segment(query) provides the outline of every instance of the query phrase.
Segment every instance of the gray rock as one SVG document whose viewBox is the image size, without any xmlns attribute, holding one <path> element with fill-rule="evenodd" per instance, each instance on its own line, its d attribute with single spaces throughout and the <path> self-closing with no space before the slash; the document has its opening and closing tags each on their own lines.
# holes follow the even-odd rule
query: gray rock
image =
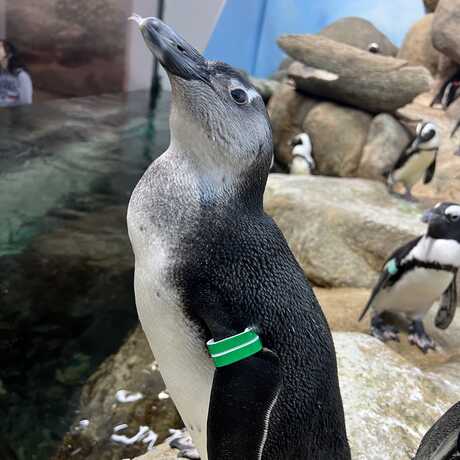
<svg viewBox="0 0 460 460">
<path fill-rule="evenodd" d="M 311 137 L 313 148 L 313 155 L 315 159 L 318 173 L 324 175 L 345 177 L 350 176 L 355 176 L 360 163 L 362 151 L 366 141 L 370 124 L 372 119 L 370 115 L 362 111 L 328 102 L 324 102 L 317 105 L 309 112 L 303 124 L 303 128 Z"/>
<path fill-rule="evenodd" d="M 335 41 L 322 36 L 304 35 L 286 35 L 278 38 L 278 44 L 286 53 L 299 62 L 294 62 L 289 69 L 289 76 L 293 79 L 298 90 L 310 95 L 322 97 L 343 103 L 375 113 L 384 112 L 392 112 L 413 100 L 419 94 L 428 90 L 432 81 L 430 72 L 423 67 L 412 67 L 405 61 L 387 56 L 376 55 Z"/>
<path fill-rule="evenodd" d="M 384 185 L 378 182 L 361 179 L 342 179 L 313 176 L 296 176 L 272 174 L 269 179 L 265 194 L 265 208 L 267 213 L 274 217 L 284 234 L 294 254 L 310 280 L 318 286 L 339 286 L 372 287 L 384 260 L 397 247 L 423 232 L 425 227 L 420 221 L 421 211 L 416 205 L 399 200 L 389 195 Z"/>
<path fill-rule="evenodd" d="M 385 181 L 383 174 L 391 168 L 395 163 L 404 149 L 410 143 L 410 137 L 408 132 L 392 115 L 383 113 L 378 115 L 372 120 L 363 152 L 357 175 L 360 177 L 378 180 Z"/>
<path fill-rule="evenodd" d="M 291 162 L 292 156 L 292 148 L 288 143 L 294 136 L 302 131 L 303 122 L 307 114 L 315 105 L 316 101 L 296 91 L 292 86 L 285 84 L 281 84 L 270 99 L 268 106 L 268 111 L 273 129 L 273 140 L 275 151 L 275 156 L 280 163 L 286 166 Z"/>
<path fill-rule="evenodd" d="M 159 435 L 160 442 L 168 436 L 170 428 L 180 428 L 183 424 L 171 399 L 159 399 L 158 394 L 166 388 L 157 368 L 152 368 L 154 358 L 143 333 L 139 326 L 117 353 L 105 361 L 85 385 L 82 391 L 79 414 L 74 424 L 74 428 L 66 435 L 54 459 L 61 460 L 70 458 L 78 460 L 111 460 L 117 458 L 132 457 L 140 455 L 146 451 L 146 445 L 140 442 L 129 446 L 112 442 L 110 438 L 116 425 L 125 423 L 130 427 L 121 433 L 132 437 L 142 425 L 148 426 Z M 136 402 L 126 403 L 117 402 L 115 396 L 118 389 L 142 393 L 144 397 Z M 90 420 L 87 428 L 78 427 L 81 419 Z"/>
<path fill-rule="evenodd" d="M 433 14 L 428 14 L 415 23 L 411 28 L 407 34 L 397 56 L 400 59 L 406 60 L 411 65 L 417 66 L 421 65 L 425 67 L 430 71 L 432 75 L 436 74 L 438 69 L 440 54 L 433 46 L 431 36 L 432 27 L 434 16 Z"/>
<path fill-rule="evenodd" d="M 460 21 L 460 0 L 440 0 L 434 14 L 434 18 L 432 28 L 432 38 L 433 46 L 439 51 L 458 63 L 460 63 L 460 36 L 458 32 L 458 25 Z"/>
<path fill-rule="evenodd" d="M 381 342 L 365 334 L 341 332 L 333 334 L 337 355 L 340 386 L 344 405 L 347 429 L 353 460 L 369 460 L 406 459 L 413 458 L 423 436 L 437 419 L 453 404 L 458 401 L 458 394 L 454 388 L 448 389 L 413 365 Z"/>
<path fill-rule="evenodd" d="M 379 54 L 389 56 L 396 56 L 398 49 L 390 40 L 369 21 L 363 18 L 357 17 L 344 17 L 332 23 L 320 31 L 319 35 L 332 39 L 338 42 L 344 43 L 366 51 L 368 51 L 370 43 L 377 43 L 379 46 Z"/>
</svg>

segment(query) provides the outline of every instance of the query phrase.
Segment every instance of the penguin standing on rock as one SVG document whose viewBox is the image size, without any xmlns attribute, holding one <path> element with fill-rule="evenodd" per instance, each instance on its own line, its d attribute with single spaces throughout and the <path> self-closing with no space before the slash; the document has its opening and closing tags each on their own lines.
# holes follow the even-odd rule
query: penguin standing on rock
<svg viewBox="0 0 460 460">
<path fill-rule="evenodd" d="M 429 223 L 425 234 L 409 242 L 395 251 L 386 262 L 379 279 L 359 320 L 363 318 L 368 310 L 372 309 L 371 334 L 383 341 L 392 340 L 399 340 L 398 331 L 394 326 L 386 324 L 382 316 L 383 312 L 403 313 L 411 322 L 409 329 L 409 341 L 417 346 L 424 352 L 435 348 L 434 342 L 424 330 L 423 318 L 436 300 L 441 298 L 439 309 L 434 323 L 438 328 L 447 329 L 454 317 L 457 303 L 456 282 L 457 271 L 460 266 L 460 204 L 446 202 L 438 204 L 423 215 L 422 221 Z"/>
<path fill-rule="evenodd" d="M 440 137 L 438 128 L 433 122 L 422 122 L 417 125 L 415 140 L 412 143 L 402 154 L 399 158 L 388 176 L 387 182 L 390 193 L 393 193 L 393 187 L 398 182 L 403 183 L 406 191 L 404 198 L 410 201 L 416 201 L 411 192 L 412 187 L 423 177 L 424 184 L 431 182 L 435 172 L 437 154 L 440 143 Z"/>
<path fill-rule="evenodd" d="M 310 175 L 315 167 L 315 162 L 312 156 L 312 146 L 310 138 L 307 133 L 300 133 L 292 138 L 289 143 L 292 148 L 292 160 L 289 166 L 289 170 L 290 174 L 301 175 Z"/>
<path fill-rule="evenodd" d="M 159 19 L 135 17 L 147 45 L 168 73 L 172 90 L 172 104 L 170 120 L 171 142 L 166 152 L 151 164 L 137 185 L 130 200 L 127 219 L 129 234 L 135 256 L 135 293 L 139 316 L 169 392 L 203 460 L 349 460 L 350 456 L 338 379 L 334 346 L 327 322 L 302 269 L 295 259 L 277 225 L 263 210 L 263 195 L 273 153 L 271 130 L 263 99 L 246 78 L 227 64 L 208 60 Z"/>
</svg>

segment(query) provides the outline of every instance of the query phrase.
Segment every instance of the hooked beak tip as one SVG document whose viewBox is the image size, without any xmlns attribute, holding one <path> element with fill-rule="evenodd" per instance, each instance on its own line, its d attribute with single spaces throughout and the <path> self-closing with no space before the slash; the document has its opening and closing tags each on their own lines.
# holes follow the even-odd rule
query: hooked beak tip
<svg viewBox="0 0 460 460">
<path fill-rule="evenodd" d="M 135 13 L 133 13 L 128 19 L 128 21 L 132 21 L 136 22 L 139 26 L 141 29 L 146 21 L 139 15 Z"/>
</svg>

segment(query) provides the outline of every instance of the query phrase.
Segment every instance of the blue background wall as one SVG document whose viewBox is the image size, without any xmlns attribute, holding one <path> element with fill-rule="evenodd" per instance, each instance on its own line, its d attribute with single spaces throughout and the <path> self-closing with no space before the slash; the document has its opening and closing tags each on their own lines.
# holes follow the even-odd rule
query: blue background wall
<svg viewBox="0 0 460 460">
<path fill-rule="evenodd" d="M 423 0 L 259 0 L 227 0 L 224 8 L 209 42 L 205 54 L 209 59 L 219 59 L 246 70 L 254 75 L 264 77 L 275 71 L 284 55 L 276 44 L 276 38 L 283 33 L 316 33 L 336 19 L 347 16 L 359 16 L 371 21 L 397 45 L 401 44 L 405 34 L 412 24 L 424 14 Z"/>
</svg>

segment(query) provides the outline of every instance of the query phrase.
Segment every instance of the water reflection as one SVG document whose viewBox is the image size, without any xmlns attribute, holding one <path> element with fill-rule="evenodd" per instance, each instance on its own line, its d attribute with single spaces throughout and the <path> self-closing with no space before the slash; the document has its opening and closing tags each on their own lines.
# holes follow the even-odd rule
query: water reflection
<svg viewBox="0 0 460 460">
<path fill-rule="evenodd" d="M 137 320 L 132 287 L 132 257 L 126 231 L 125 213 L 131 191 L 149 162 L 166 148 L 169 140 L 167 117 L 168 96 L 162 95 L 153 114 L 149 114 L 147 92 L 138 92 L 128 95 L 99 96 L 50 102 L 43 104 L 0 111 L 0 411 L 2 421 L 0 459 L 48 459 L 75 416 L 80 386 L 107 355 L 115 351 Z"/>
</svg>

